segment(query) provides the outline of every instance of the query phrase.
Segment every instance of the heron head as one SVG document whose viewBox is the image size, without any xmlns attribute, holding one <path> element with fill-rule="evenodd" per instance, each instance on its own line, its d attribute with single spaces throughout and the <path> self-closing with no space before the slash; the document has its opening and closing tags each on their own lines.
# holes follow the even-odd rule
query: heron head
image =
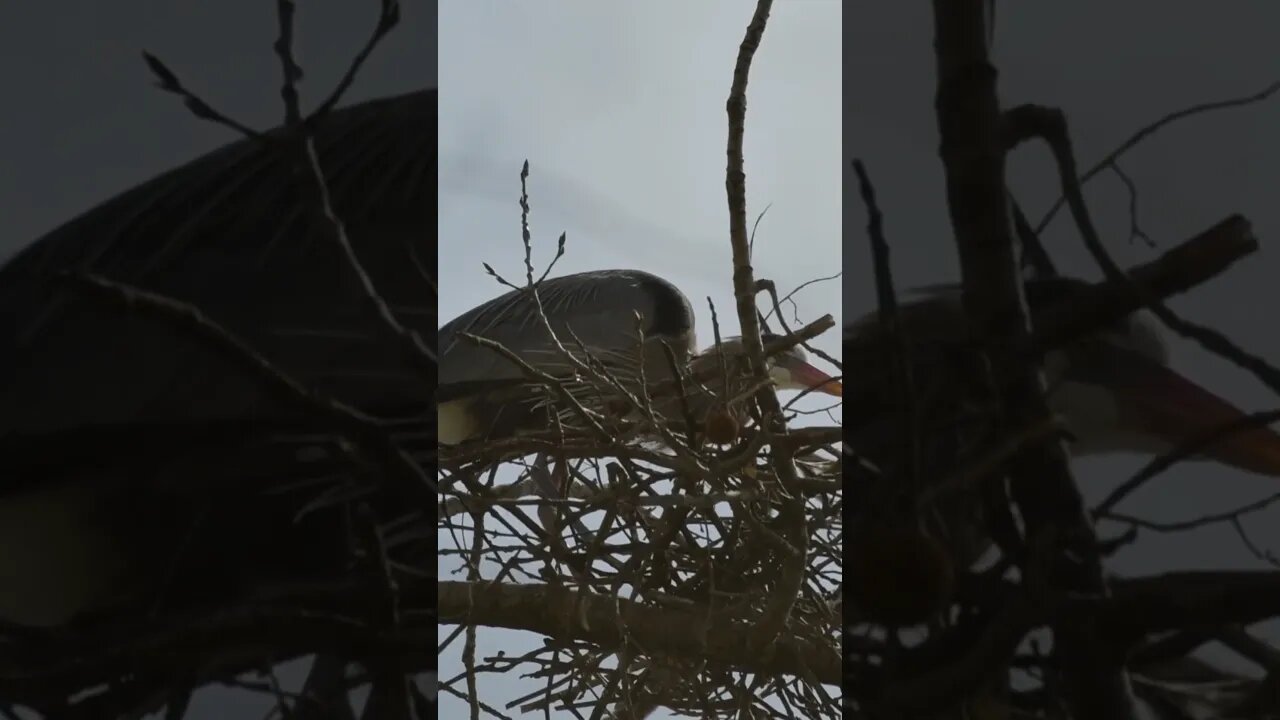
<svg viewBox="0 0 1280 720">
<path fill-rule="evenodd" d="M 800 346 L 795 346 L 769 359 L 769 374 L 779 389 L 819 392 L 838 397 L 842 395 L 842 384 L 808 362 L 807 355 Z M 735 336 L 721 340 L 719 347 L 726 357 L 742 357 L 744 353 L 741 337 Z M 714 361 L 717 356 L 717 350 L 714 346 L 701 353 L 698 359 Z M 782 337 L 764 332 L 761 340 L 766 344 Z"/>
<path fill-rule="evenodd" d="M 1128 327 L 1098 335 L 1065 351 L 1050 403 L 1066 418 L 1072 434 L 1078 435 L 1082 453 L 1121 450 L 1160 452 L 1190 444 L 1201 447 L 1198 457 L 1260 474 L 1280 477 L 1280 436 L 1262 424 L 1249 425 L 1246 412 L 1167 366 L 1168 353 L 1146 317 L 1140 315 L 1130 319 Z M 1228 426 L 1236 426 L 1236 432 L 1219 436 L 1214 442 L 1200 442 Z"/>
</svg>

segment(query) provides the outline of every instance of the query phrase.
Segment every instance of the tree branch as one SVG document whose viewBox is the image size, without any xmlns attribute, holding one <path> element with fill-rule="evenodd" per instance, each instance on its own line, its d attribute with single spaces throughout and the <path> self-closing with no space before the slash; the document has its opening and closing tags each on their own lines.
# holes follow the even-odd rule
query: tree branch
<svg viewBox="0 0 1280 720">
<path fill-rule="evenodd" d="M 1043 379 L 1037 367 L 1003 350 L 1027 342 L 1028 320 L 1009 216 L 1004 169 L 1006 147 L 996 89 L 996 71 L 988 57 L 985 4 L 982 0 L 934 0 L 938 87 L 936 103 L 950 214 L 959 247 L 966 310 L 979 338 L 993 348 L 992 375 L 1001 380 L 999 396 L 1005 422 L 1014 428 L 1048 414 Z M 1045 532 L 1062 544 L 1050 555 L 1049 586 L 1104 596 L 1107 592 L 1093 528 L 1068 466 L 1065 447 L 1060 441 L 1044 443 L 1021 452 L 1011 464 L 1012 491 L 1030 537 Z M 1130 720 L 1135 708 L 1120 659 L 1110 655 L 1096 628 L 1086 621 L 1065 621 L 1054 628 L 1055 653 L 1061 665 L 1067 702 L 1075 717 L 1105 720 Z"/>
<path fill-rule="evenodd" d="M 441 624 L 473 624 L 534 632 L 562 641 L 583 640 L 611 652 L 630 646 L 640 653 L 696 660 L 703 659 L 732 669 L 768 674 L 794 675 L 811 673 L 822 684 L 839 685 L 841 660 L 838 654 L 800 640 L 779 639 L 772 654 L 753 653 L 751 625 L 698 610 L 685 611 L 650 607 L 627 599 L 572 591 L 551 585 L 480 582 L 442 581 L 437 585 Z"/>
</svg>

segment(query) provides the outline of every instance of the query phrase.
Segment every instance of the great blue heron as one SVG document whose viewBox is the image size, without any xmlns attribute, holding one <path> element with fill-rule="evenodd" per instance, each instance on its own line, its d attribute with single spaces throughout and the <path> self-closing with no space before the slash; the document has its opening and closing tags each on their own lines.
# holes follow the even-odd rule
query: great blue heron
<svg viewBox="0 0 1280 720">
<path fill-rule="evenodd" d="M 535 368 L 563 380 L 566 388 L 601 418 L 635 411 L 599 382 L 591 382 L 565 353 L 571 353 L 582 363 L 594 357 L 635 397 L 649 393 L 655 410 L 675 425 L 684 423 L 684 404 L 678 400 L 672 369 L 692 371 L 685 398 L 696 424 L 704 422 L 716 403 L 741 391 L 744 366 L 740 340 L 727 339 L 717 348 L 697 354 L 693 312 L 686 296 L 667 280 L 639 270 L 606 270 L 574 274 L 545 280 L 536 287 L 546 323 L 539 316 L 533 294 L 516 289 L 456 317 L 439 330 L 438 434 L 441 444 L 453 445 L 472 439 L 500 439 L 549 426 L 547 394 L 518 365 L 494 349 L 479 346 L 460 336 L 463 332 L 496 341 Z M 779 388 L 815 391 L 839 397 L 842 385 L 807 362 L 804 352 L 796 347 L 773 359 L 769 373 Z M 714 371 L 723 356 L 730 375 L 730 387 L 717 389 Z M 561 404 L 555 410 L 566 425 L 581 425 L 572 412 Z M 642 331 L 645 342 L 640 348 L 637 331 Z M 641 384 L 641 363 L 646 384 Z"/>
<path fill-rule="evenodd" d="M 498 440 L 552 427 L 552 412 L 562 427 L 582 427 L 581 419 L 528 376 L 527 371 L 496 350 L 475 344 L 460 336 L 463 332 L 497 342 L 534 368 L 556 378 L 591 413 L 605 424 L 640 414 L 622 392 L 644 399 L 665 424 L 684 426 L 688 417 L 702 431 L 727 423 L 733 429 L 717 438 L 714 430 L 704 433 L 719 443 L 733 438 L 743 413 L 731 400 L 744 389 L 746 365 L 740 339 L 726 339 L 716 348 L 697 354 L 693 312 L 686 296 L 669 281 L 639 270 L 606 270 L 574 274 L 545 280 L 537 285 L 537 297 L 525 290 L 514 290 L 470 310 L 446 324 L 439 332 L 438 440 L 445 446 L 476 440 Z M 842 384 L 808 363 L 798 346 L 770 360 L 770 376 L 779 388 L 811 390 L 839 397 Z M 546 467 L 546 454 L 540 454 L 532 474 L 538 494 L 552 498 L 563 490 L 563 474 L 556 477 Z M 615 389 L 577 364 L 597 361 L 621 387 Z M 543 505 L 538 514 L 553 537 L 557 537 L 555 512 Z M 572 524 L 584 538 L 592 535 L 579 519 Z M 674 383 L 678 374 L 687 382 Z"/>
<path fill-rule="evenodd" d="M 1046 355 L 1044 364 L 1050 408 L 1069 432 L 1068 450 L 1077 457 L 1125 451 L 1158 455 L 1245 415 L 1241 410 L 1170 368 L 1162 333 L 1149 313 L 1140 310 L 1110 327 Z M 922 484 L 948 477 L 990 437 L 992 411 L 980 404 L 984 389 L 997 382 L 974 349 L 958 286 L 936 286 L 900 306 L 900 323 L 909 344 L 919 445 L 915 453 Z M 875 527 L 899 545 L 904 537 L 920 546 L 900 549 L 916 558 L 917 581 L 943 593 L 949 581 L 935 574 L 945 564 L 918 535 L 867 524 L 871 513 L 890 513 L 906 480 L 902 439 L 903 398 L 894 382 L 891 348 L 873 313 L 846 326 L 843 346 L 848 392 L 844 416 L 847 451 L 879 468 L 882 480 L 854 484 L 855 507 L 862 500 L 863 527 Z M 965 570 L 990 544 L 979 488 L 972 483 L 963 492 L 925 508 L 924 526 L 950 556 L 951 570 Z M 1280 435 L 1263 426 L 1236 433 L 1203 451 L 1204 458 L 1255 473 L 1280 476 Z M 1072 300 L 1087 284 L 1073 278 L 1029 280 L 1024 287 L 1033 321 Z M 902 579 L 902 598 L 864 598 L 883 606 L 883 610 L 917 621 L 936 605 Z M 854 551 L 854 560 L 870 575 L 889 572 L 884 551 L 872 549 L 866 558 Z M 894 583 L 863 583 L 862 591 L 883 590 Z M 856 544 L 860 526 L 855 521 L 850 542 Z M 897 579 L 907 578 L 899 566 L 890 573 Z"/>
<path fill-rule="evenodd" d="M 0 270 L 0 619 L 27 625 L 58 625 L 87 612 L 122 607 L 146 610 L 235 593 L 257 578 L 293 578 L 334 571 L 345 540 L 334 513 L 318 513 L 295 523 L 296 497 L 287 503 L 262 492 L 261 480 L 353 472 L 331 441 L 334 430 L 266 391 L 252 374 L 180 331 L 82 293 L 61 277 L 69 271 L 90 273 L 186 302 L 221 324 L 299 382 L 372 415 L 415 419 L 429 436 L 432 382 L 389 345 L 365 302 L 361 283 L 308 202 L 300 157 L 289 143 L 245 140 L 223 147 L 115 197 L 38 239 Z M 367 274 L 403 324 L 435 343 L 436 90 L 430 89 L 340 108 L 317 121 L 312 135 L 336 212 Z M 338 458 L 316 470 L 301 461 L 308 453 Z"/>
</svg>

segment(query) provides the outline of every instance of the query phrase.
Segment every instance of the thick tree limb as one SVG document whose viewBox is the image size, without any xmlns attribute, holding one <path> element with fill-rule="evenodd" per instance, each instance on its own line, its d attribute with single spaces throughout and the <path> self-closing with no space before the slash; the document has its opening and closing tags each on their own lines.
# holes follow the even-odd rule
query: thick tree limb
<svg viewBox="0 0 1280 720">
<path fill-rule="evenodd" d="M 1113 323 L 1144 307 L 1144 295 L 1160 299 L 1185 292 L 1223 272 L 1237 261 L 1258 250 L 1258 241 L 1248 220 L 1239 215 L 1232 215 L 1164 253 L 1158 258 L 1127 270 L 1131 282 L 1118 278 L 1108 278 L 1074 296 L 1071 305 L 1053 308 L 1039 319 L 1028 340 L 1027 352 L 1038 355 L 1058 347 L 1071 340 Z M 1135 284 L 1144 289 L 1143 295 L 1133 290 Z"/>
<path fill-rule="evenodd" d="M 1248 624 L 1280 615 L 1280 571 L 1227 571 L 1172 572 L 1146 577 L 1113 580 L 1114 596 L 1098 606 L 1099 623 L 1118 641 L 1123 638 L 1135 640 L 1144 635 L 1182 628 Z"/>
<path fill-rule="evenodd" d="M 762 39 L 772 5 L 772 0 L 759 0 L 740 47 L 726 106 L 728 126 L 726 190 L 730 219 L 730 238 L 734 268 L 733 281 L 743 344 L 754 376 L 764 378 L 767 373 L 760 333 L 755 296 L 757 289 L 752 266 L 746 215 L 746 190 L 743 154 L 748 77 L 752 61 Z M 754 632 L 757 652 L 765 652 L 782 632 L 803 584 L 808 537 L 803 502 L 799 495 L 788 493 L 778 511 L 785 520 L 782 535 L 797 551 L 780 569 L 768 604 L 760 616 Z M 785 437 L 788 431 L 773 385 L 766 383 L 756 395 L 766 428 L 774 435 Z M 795 484 L 797 476 L 790 448 L 784 443 L 773 443 L 771 455 L 774 470 L 785 491 Z"/>
<path fill-rule="evenodd" d="M 582 640 L 606 650 L 620 651 L 629 644 L 637 652 L 695 660 L 700 658 L 730 668 L 757 673 L 802 675 L 811 673 L 822 684 L 840 684 L 841 657 L 829 649 L 816 647 L 803 641 L 778 640 L 771 655 L 754 652 L 749 623 L 721 619 L 701 611 L 684 611 L 652 607 L 621 598 L 574 591 L 551 585 L 444 581 L 437 584 L 441 624 L 472 624 L 535 632 L 561 641 Z"/>
<path fill-rule="evenodd" d="M 1004 171 L 1005 142 L 996 90 L 996 73 L 987 51 L 985 3 L 980 0 L 934 0 L 938 87 L 936 102 L 951 221 L 956 232 L 965 289 L 964 302 L 974 328 L 996 351 L 992 357 L 992 374 L 1001 380 L 1000 402 L 1007 423 L 1015 427 L 1047 414 L 1043 379 L 1037 367 L 1002 350 L 1027 342 L 1028 322 L 1009 214 Z M 1066 451 L 1061 442 L 1048 442 L 1022 452 L 1011 464 L 1012 491 L 1030 536 L 1047 531 L 1061 543 L 1048 570 L 1050 587 L 1105 596 L 1107 592 L 1093 528 L 1067 463 Z M 1065 698 L 1075 717 L 1127 720 L 1135 713 L 1131 692 L 1119 658 L 1111 657 L 1096 628 L 1086 620 L 1072 620 L 1054 627 L 1055 653 L 1061 665 Z"/>
</svg>

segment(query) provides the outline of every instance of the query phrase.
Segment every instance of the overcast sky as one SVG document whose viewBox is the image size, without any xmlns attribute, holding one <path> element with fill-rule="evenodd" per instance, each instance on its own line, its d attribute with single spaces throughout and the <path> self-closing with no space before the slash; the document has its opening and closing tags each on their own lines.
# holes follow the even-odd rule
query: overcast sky
<svg viewBox="0 0 1280 720">
<path fill-rule="evenodd" d="M 4 259 L 42 234 L 109 197 L 236 138 L 230 131 L 193 118 L 176 97 L 157 90 L 140 54 L 145 49 L 161 57 L 180 78 L 221 110 L 259 129 L 278 125 L 284 114 L 279 100 L 280 70 L 271 46 L 276 36 L 275 4 L 258 0 L 226 0 L 214 3 L 159 3 L 134 0 L 67 0 L 56 3 L 0 3 L 0 43 L 6 61 L 0 64 L 0 87 L 4 87 L 4 108 L 0 116 L 0 257 Z M 378 10 L 376 1 L 341 3 L 300 3 L 296 23 L 296 52 L 307 76 L 300 87 L 305 105 L 326 94 L 374 26 Z M 347 97 L 348 103 L 434 86 L 436 73 L 435 0 L 404 1 L 401 24 L 373 57 Z M 260 717 L 271 704 L 259 696 L 222 689 L 197 694 L 188 717 L 194 720 Z"/>
<path fill-rule="evenodd" d="M 1117 2 L 1093 0 L 1069 3 L 998 3 L 995 50 L 1002 104 L 1040 103 L 1066 111 L 1080 164 L 1087 168 L 1144 124 L 1188 105 L 1254 93 L 1280 79 L 1280 54 L 1275 53 L 1275 29 L 1280 27 L 1280 5 L 1273 3 L 1213 4 L 1164 0 Z M 1275 201 L 1280 178 L 1280 96 L 1263 104 L 1194 118 L 1170 128 L 1124 157 L 1120 165 L 1139 187 L 1138 221 L 1163 250 L 1238 212 L 1252 220 L 1261 251 L 1217 279 L 1170 303 L 1187 318 L 1211 325 L 1274 363 L 1280 363 L 1280 339 L 1274 319 L 1280 304 L 1280 204 Z M 936 88 L 930 3 L 854 3 L 844 18 L 844 153 L 864 159 L 876 184 L 899 288 L 958 279 L 958 265 L 947 214 L 933 103 Z M 1126 503 L 1127 511 L 1153 519 L 1183 519 L 1236 506 L 1278 490 L 1277 480 L 1208 465 L 1180 465 Z M 1191 568 L 1261 568 L 1227 525 L 1196 532 L 1162 536 L 1148 533 L 1112 560 L 1111 568 L 1122 575 Z M 1275 409 L 1280 401 L 1254 378 L 1182 340 L 1172 341 L 1174 367 L 1248 410 Z M 874 295 L 862 210 L 848 172 L 845 180 L 845 309 L 848 316 L 871 307 Z M 1128 242 L 1128 196 L 1117 178 L 1105 173 L 1088 186 L 1087 197 L 1108 247 L 1126 265 L 1149 259 L 1157 252 Z M 1010 162 L 1009 183 L 1033 220 L 1057 197 L 1056 172 L 1043 145 L 1020 147 Z M 1063 272 L 1093 279 L 1101 277 L 1064 214 L 1044 239 Z M 1076 462 L 1077 476 L 1094 503 L 1143 462 L 1135 456 Z M 1280 508 L 1273 508 L 1245 521 L 1256 542 L 1280 552 Z M 1271 640 L 1280 639 L 1280 623 L 1266 627 Z"/>
<path fill-rule="evenodd" d="M 599 3 L 585 0 L 530 4 L 488 2 L 444 3 L 440 20 L 441 155 L 440 312 L 442 323 L 503 291 L 480 267 L 485 260 L 517 283 L 524 279 L 517 199 L 519 166 L 527 157 L 536 260 L 544 264 L 552 255 L 559 232 L 567 232 L 567 252 L 554 274 L 606 268 L 639 268 L 673 280 L 692 299 L 702 346 L 713 342 L 707 296 L 716 303 L 724 334 L 736 334 L 724 178 L 727 127 L 725 105 L 737 50 L 754 4 L 742 2 Z M 773 278 L 782 292 L 840 270 L 840 4 L 834 0 L 777 3 L 751 73 L 745 145 L 749 214 L 753 216 L 772 204 L 756 236 L 756 276 Z M 808 321 L 830 312 L 841 322 L 839 278 L 813 286 L 797 296 L 801 319 Z M 502 649 L 513 656 L 541 644 L 541 637 L 513 632 L 480 632 L 478 659 Z M 485 677 L 480 678 L 482 698 L 496 706 L 538 688 L 534 681 Z M 440 658 L 442 678 L 460 671 L 460 641 Z M 442 695 L 441 717 L 462 717 L 466 705 Z M 816 343 L 831 352 L 839 352 L 834 331 Z"/>
</svg>

